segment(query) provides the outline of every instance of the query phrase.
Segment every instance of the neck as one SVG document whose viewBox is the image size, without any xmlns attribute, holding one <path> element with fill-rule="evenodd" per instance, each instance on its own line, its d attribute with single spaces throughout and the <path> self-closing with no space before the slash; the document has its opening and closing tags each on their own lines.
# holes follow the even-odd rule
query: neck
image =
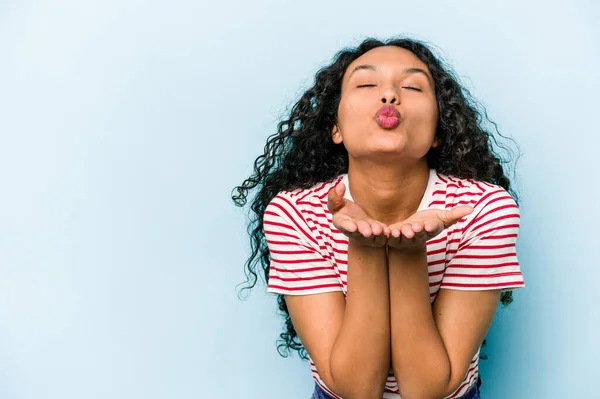
<svg viewBox="0 0 600 399">
<path fill-rule="evenodd" d="M 429 168 L 425 159 L 409 166 L 403 165 L 386 165 L 365 161 L 360 161 L 350 158 L 348 173 L 349 186 L 352 198 L 366 212 L 368 216 L 376 220 L 389 225 L 406 219 L 416 212 L 425 192 L 429 176 Z"/>
</svg>

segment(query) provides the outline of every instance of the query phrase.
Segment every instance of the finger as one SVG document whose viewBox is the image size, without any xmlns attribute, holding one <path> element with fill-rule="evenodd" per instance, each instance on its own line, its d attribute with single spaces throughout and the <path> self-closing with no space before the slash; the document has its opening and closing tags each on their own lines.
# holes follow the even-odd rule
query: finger
<svg viewBox="0 0 600 399">
<path fill-rule="evenodd" d="M 328 205 L 327 203 L 328 208 L 331 213 L 335 213 L 344 206 L 345 202 L 344 195 L 346 189 L 344 183 L 340 183 L 334 187 L 329 191 L 328 196 Z"/>
<path fill-rule="evenodd" d="M 424 227 L 422 222 L 412 222 L 411 225 L 413 232 L 418 233 L 422 231 Z"/>
<path fill-rule="evenodd" d="M 414 233 L 410 224 L 404 224 L 401 228 L 402 235 L 405 237 L 410 239 L 414 237 Z"/>
<path fill-rule="evenodd" d="M 372 234 L 371 228 L 370 224 L 365 221 L 357 221 L 356 224 L 359 232 L 365 237 L 370 237 Z"/>
<path fill-rule="evenodd" d="M 399 227 L 392 227 L 394 228 L 390 228 L 390 236 L 395 238 L 399 238 L 401 235 L 401 231 Z"/>
<path fill-rule="evenodd" d="M 371 221 L 370 224 L 372 233 L 375 235 L 381 235 L 383 232 L 384 234 L 384 225 L 379 222 L 375 221 Z"/>
<path fill-rule="evenodd" d="M 386 225 L 385 224 L 381 224 L 382 226 L 383 231 L 383 235 L 387 237 L 390 235 L 391 229 Z"/>
<path fill-rule="evenodd" d="M 394 229 L 391 229 L 390 235 L 387 239 L 387 244 L 390 246 L 394 247 L 398 246 L 399 243 L 401 239 L 400 236 L 394 236 Z"/>
<path fill-rule="evenodd" d="M 440 222 L 435 222 L 429 221 L 424 224 L 424 231 L 430 236 L 434 236 L 438 234 L 445 228 L 444 224 Z"/>
<path fill-rule="evenodd" d="M 421 221 L 414 221 L 409 224 L 413 233 L 411 240 L 417 242 L 424 241 L 428 238 L 428 234 L 424 227 L 425 223 Z"/>
<path fill-rule="evenodd" d="M 353 233 L 357 231 L 358 228 L 356 223 L 353 221 L 349 219 L 347 219 L 340 222 L 340 228 L 344 230 L 349 233 Z"/>
<path fill-rule="evenodd" d="M 365 239 L 365 238 L 358 230 L 354 232 L 348 234 L 348 237 L 360 243 L 364 243 Z"/>
<path fill-rule="evenodd" d="M 374 236 L 375 238 L 375 245 L 379 247 L 385 245 L 387 241 L 387 237 L 384 235 L 377 235 L 379 236 Z"/>
<path fill-rule="evenodd" d="M 468 215 L 473 212 L 473 208 L 469 206 L 460 206 L 444 211 L 441 219 L 443 222 L 445 227 L 448 227 L 452 225 L 462 218 Z"/>
<path fill-rule="evenodd" d="M 417 232 L 415 230 L 412 240 L 416 242 L 423 242 L 427 241 L 430 237 L 429 238 L 429 234 L 426 230 L 422 229 L 421 230 Z"/>
</svg>

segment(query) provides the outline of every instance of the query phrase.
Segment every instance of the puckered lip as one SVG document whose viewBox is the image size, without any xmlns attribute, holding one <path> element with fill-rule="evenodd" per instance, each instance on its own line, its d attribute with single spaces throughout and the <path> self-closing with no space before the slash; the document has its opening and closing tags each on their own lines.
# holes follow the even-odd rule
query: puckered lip
<svg viewBox="0 0 600 399">
<path fill-rule="evenodd" d="M 396 117 L 400 119 L 400 113 L 396 108 L 391 105 L 383 105 L 377 112 L 375 116 L 377 118 L 382 117 L 380 116 L 389 117 Z"/>
</svg>

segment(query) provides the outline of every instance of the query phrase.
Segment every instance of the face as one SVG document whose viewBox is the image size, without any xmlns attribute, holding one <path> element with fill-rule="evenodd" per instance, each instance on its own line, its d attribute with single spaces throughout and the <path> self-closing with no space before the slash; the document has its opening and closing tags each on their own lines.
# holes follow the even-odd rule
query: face
<svg viewBox="0 0 600 399">
<path fill-rule="evenodd" d="M 433 81 L 427 66 L 409 51 L 395 46 L 383 46 L 369 51 L 358 58 L 348 67 L 343 77 L 341 98 L 338 110 L 338 121 L 332 132 L 332 138 L 336 144 L 344 144 L 350 157 L 357 159 L 368 157 L 383 160 L 387 156 L 416 159 L 423 159 L 431 147 L 437 146 L 435 135 L 438 118 L 438 111 Z M 394 107 L 400 113 L 399 124 L 394 127 L 383 127 L 378 124 L 377 111 L 385 105 Z"/>
</svg>

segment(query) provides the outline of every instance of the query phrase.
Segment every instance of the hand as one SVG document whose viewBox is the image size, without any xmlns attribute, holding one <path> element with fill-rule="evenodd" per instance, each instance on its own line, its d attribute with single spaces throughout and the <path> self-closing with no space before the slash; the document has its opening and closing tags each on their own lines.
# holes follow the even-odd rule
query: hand
<svg viewBox="0 0 600 399">
<path fill-rule="evenodd" d="M 449 227 L 465 216 L 473 212 L 473 208 L 469 206 L 459 206 L 449 210 L 427 209 L 416 213 L 404 221 L 389 226 L 391 233 L 388 239 L 388 246 L 408 252 L 416 252 L 426 250 L 426 242 L 441 233 L 444 229 Z"/>
<path fill-rule="evenodd" d="M 344 234 L 360 245 L 374 247 L 382 247 L 386 245 L 390 230 L 386 225 L 372 219 L 366 214 L 362 208 L 352 201 L 348 200 L 343 197 L 346 187 L 342 182 L 328 192 L 328 209 L 332 213 L 334 226 Z"/>
</svg>

